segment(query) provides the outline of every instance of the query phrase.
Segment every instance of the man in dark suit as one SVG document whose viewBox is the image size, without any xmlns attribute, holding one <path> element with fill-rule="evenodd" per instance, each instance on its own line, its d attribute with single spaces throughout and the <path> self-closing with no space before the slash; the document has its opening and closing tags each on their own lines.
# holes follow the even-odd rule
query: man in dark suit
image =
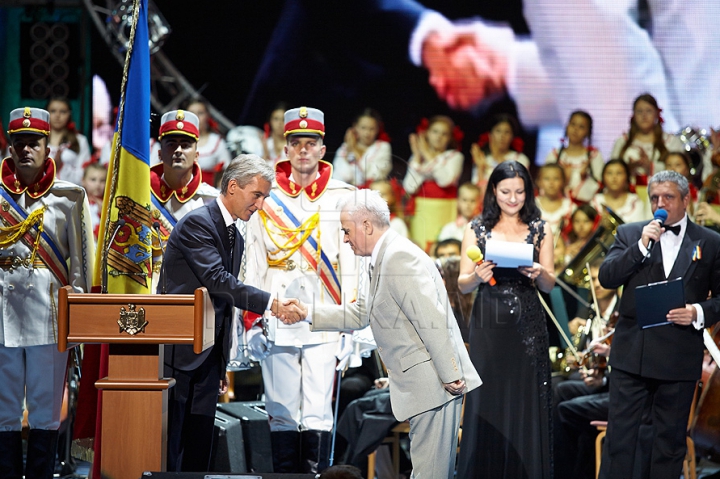
<svg viewBox="0 0 720 479">
<path fill-rule="evenodd" d="M 690 198 L 688 182 L 683 176 L 672 171 L 661 171 L 651 178 L 648 189 L 652 210 L 665 209 L 668 215 L 664 226 L 655 220 L 648 223 L 633 223 L 620 226 L 614 243 L 600 268 L 599 279 L 604 288 L 624 287 L 618 323 L 616 327 L 610 364 L 613 369 L 610 391 L 609 421 L 600 477 L 615 479 L 629 477 L 633 469 L 638 431 L 644 411 L 648 408 L 653 427 L 654 442 L 650 456 L 637 459 L 648 463 L 648 477 L 655 479 L 676 479 L 680 475 L 686 448 L 686 428 L 696 381 L 700 378 L 703 355 L 703 328 L 712 325 L 720 319 L 720 235 L 691 222 L 685 213 Z M 683 278 L 686 307 L 671 310 L 657 322 L 665 320 L 670 324 L 643 329 L 636 323 L 636 287 L 674 278 Z"/>
<path fill-rule="evenodd" d="M 169 238 L 158 288 L 170 294 L 190 294 L 200 287 L 206 287 L 212 300 L 215 314 L 215 345 L 196 355 L 190 345 L 166 345 L 164 358 L 165 375 L 176 379 L 176 385 L 170 390 L 168 418 L 168 471 L 207 471 L 209 467 L 217 396 L 227 388 L 226 370 L 231 340 L 230 329 L 234 307 L 262 314 L 268 309 L 281 318 L 299 319 L 300 314 L 296 300 L 279 301 L 266 292 L 244 284 L 237 279 L 244 247 L 242 236 L 237 233 L 235 223 L 238 218 L 246 222 L 256 210 L 261 208 L 274 179 L 274 171 L 261 158 L 254 155 L 241 155 L 231 162 L 223 176 L 220 198 L 185 215 L 177 224 Z"/>
</svg>

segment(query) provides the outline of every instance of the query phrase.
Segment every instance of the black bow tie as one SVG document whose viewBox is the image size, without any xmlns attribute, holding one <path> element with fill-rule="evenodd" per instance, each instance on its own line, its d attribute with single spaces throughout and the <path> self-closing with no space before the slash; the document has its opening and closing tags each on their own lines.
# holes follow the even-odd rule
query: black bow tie
<svg viewBox="0 0 720 479">
<path fill-rule="evenodd" d="M 672 226 L 664 226 L 666 232 L 670 232 L 674 233 L 677 237 L 679 234 L 681 229 L 681 225 L 679 223 L 678 225 Z"/>
</svg>

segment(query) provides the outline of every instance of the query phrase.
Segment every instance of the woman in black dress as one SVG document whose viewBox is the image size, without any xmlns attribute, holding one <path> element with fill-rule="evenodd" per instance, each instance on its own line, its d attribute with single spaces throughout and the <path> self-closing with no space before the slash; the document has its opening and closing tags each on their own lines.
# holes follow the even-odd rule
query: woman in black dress
<svg viewBox="0 0 720 479">
<path fill-rule="evenodd" d="M 553 239 L 536 206 L 531 178 L 526 168 L 518 162 L 506 161 L 497 166 L 491 175 L 485 196 L 483 213 L 472 221 L 465 233 L 458 285 L 463 293 L 478 289 L 470 324 L 470 357 L 485 383 L 467 395 L 458 470 L 458 478 L 552 479 L 550 366 L 546 321 L 537 291 L 550 292 L 555 282 L 553 271 Z M 514 268 L 500 268 L 489 262 L 477 264 L 468 258 L 466 252 L 470 246 L 477 245 L 484 254 L 487 241 L 500 241 L 533 244 L 533 265 Z"/>
</svg>

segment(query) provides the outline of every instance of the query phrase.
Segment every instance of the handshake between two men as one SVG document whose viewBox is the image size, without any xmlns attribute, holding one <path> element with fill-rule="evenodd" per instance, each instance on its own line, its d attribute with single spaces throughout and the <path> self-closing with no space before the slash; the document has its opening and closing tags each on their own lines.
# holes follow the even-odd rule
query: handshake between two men
<svg viewBox="0 0 720 479">
<path fill-rule="evenodd" d="M 308 314 L 308 307 L 298 299 L 294 298 L 288 299 L 274 299 L 271 306 L 271 313 L 283 322 L 288 325 L 294 324 L 305 319 Z"/>
</svg>

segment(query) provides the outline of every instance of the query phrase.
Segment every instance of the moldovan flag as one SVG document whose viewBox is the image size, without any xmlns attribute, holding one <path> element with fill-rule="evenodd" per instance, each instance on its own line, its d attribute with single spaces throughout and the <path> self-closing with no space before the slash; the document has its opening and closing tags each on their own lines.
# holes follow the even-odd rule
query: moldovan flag
<svg viewBox="0 0 720 479">
<path fill-rule="evenodd" d="M 135 0 L 135 10 L 123 75 L 120 101 L 108 172 L 98 239 L 93 291 L 100 292 L 103 285 L 103 266 L 107 250 L 107 293 L 151 294 L 152 280 L 152 232 L 149 159 L 150 117 L 150 86 L 151 82 L 148 31 L 147 0 Z M 78 407 L 78 421 L 82 411 L 86 411 L 84 434 L 76 431 L 75 438 L 82 438 L 92 434 L 92 422 L 96 423 L 94 429 L 94 450 L 93 477 L 100 477 L 101 425 L 102 395 L 96 393 L 94 381 L 107 375 L 107 345 L 102 345 L 102 351 L 96 345 L 86 345 Z M 91 416 L 95 408 L 94 395 L 97 395 L 97 417 L 95 422 Z"/>
</svg>

